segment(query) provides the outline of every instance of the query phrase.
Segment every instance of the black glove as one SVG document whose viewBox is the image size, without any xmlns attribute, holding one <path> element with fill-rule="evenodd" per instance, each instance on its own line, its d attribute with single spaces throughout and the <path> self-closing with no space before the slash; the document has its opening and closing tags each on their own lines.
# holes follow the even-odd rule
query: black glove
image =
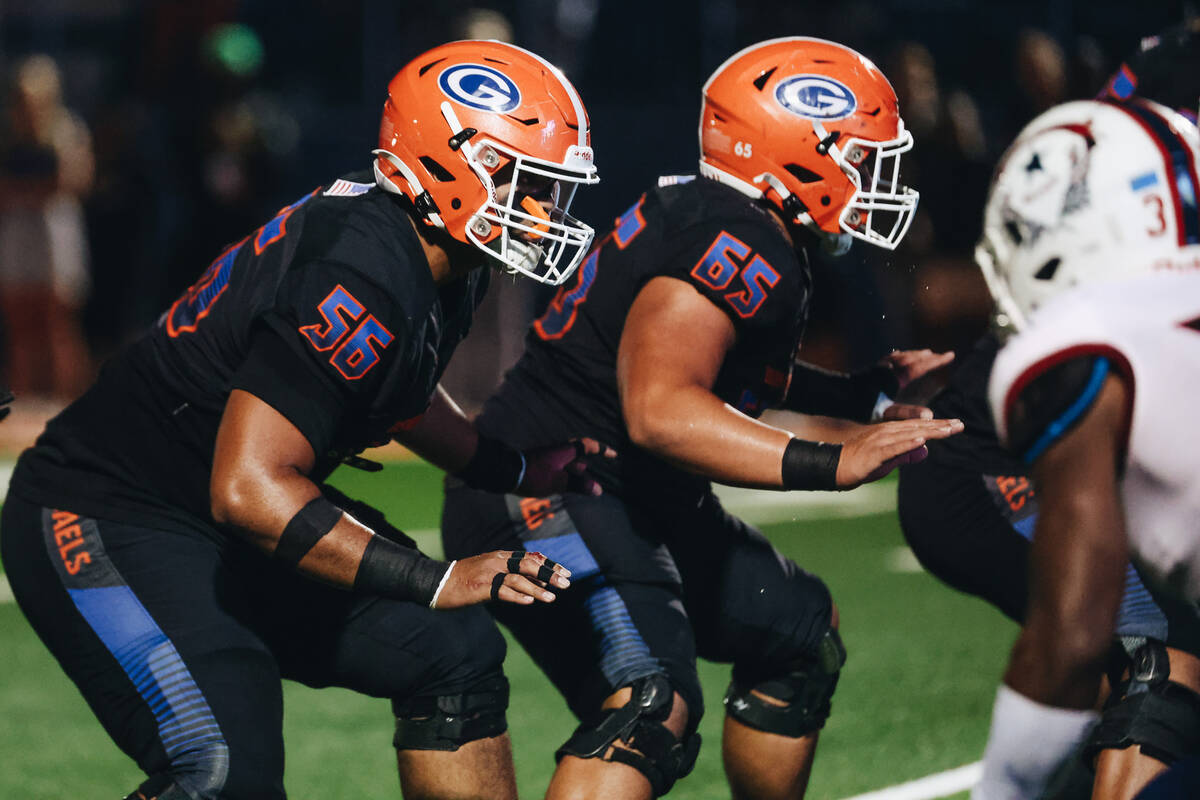
<svg viewBox="0 0 1200 800">
<path fill-rule="evenodd" d="M 398 544 L 419 551 L 417 543 L 405 533 L 388 522 L 382 512 L 362 501 L 353 499 L 328 484 L 320 484 L 322 495 L 331 502 L 371 529 L 377 534 Z"/>
</svg>

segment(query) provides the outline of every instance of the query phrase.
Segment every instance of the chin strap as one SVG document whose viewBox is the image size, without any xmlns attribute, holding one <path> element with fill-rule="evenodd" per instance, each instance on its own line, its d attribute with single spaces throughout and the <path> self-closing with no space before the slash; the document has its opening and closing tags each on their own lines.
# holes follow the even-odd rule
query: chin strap
<svg viewBox="0 0 1200 800">
<path fill-rule="evenodd" d="M 387 161 L 404 177 L 414 198 L 414 205 L 417 211 L 436 227 L 444 229 L 446 226 L 440 215 L 438 207 L 427 190 L 423 189 L 418 177 L 399 157 L 385 149 L 374 149 L 372 154 Z M 376 160 L 373 165 L 376 183 L 381 189 L 394 194 L 404 194 L 396 184 L 394 178 L 384 174 Z"/>
</svg>

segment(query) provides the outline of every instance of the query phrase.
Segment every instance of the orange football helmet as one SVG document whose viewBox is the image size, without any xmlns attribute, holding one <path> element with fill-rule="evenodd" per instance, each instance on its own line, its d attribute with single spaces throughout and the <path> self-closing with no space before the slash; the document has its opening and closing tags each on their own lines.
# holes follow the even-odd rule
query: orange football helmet
<svg viewBox="0 0 1200 800">
<path fill-rule="evenodd" d="M 383 189 L 407 196 L 428 224 L 445 229 L 454 239 L 476 246 L 510 272 L 523 274 L 553 286 L 565 281 L 581 261 L 593 238 L 593 229 L 567 214 L 577 185 L 598 183 L 586 111 L 574 87 L 556 67 L 527 50 L 497 41 L 458 41 L 436 47 L 404 66 L 391 81 L 383 111 L 375 163 L 376 181 Z"/>
<path fill-rule="evenodd" d="M 920 195 L 899 183 L 900 155 L 912 148 L 912 138 L 899 115 L 896 94 L 887 79 L 873 63 L 849 47 L 817 38 L 791 37 L 760 42 L 738 52 L 721 65 L 705 83 L 700 124 L 701 174 L 735 187 L 750 197 L 765 199 L 785 216 L 829 238 L 847 235 L 893 250 L 907 231 Z"/>
</svg>

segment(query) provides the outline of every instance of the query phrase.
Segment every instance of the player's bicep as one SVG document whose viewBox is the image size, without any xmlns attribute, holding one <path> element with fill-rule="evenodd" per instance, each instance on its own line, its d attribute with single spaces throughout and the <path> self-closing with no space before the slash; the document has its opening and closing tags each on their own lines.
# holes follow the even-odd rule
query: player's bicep
<svg viewBox="0 0 1200 800">
<path fill-rule="evenodd" d="M 733 324 L 725 313 L 683 281 L 661 276 L 649 281 L 638 294 L 627 315 L 619 347 L 617 362 L 617 378 L 623 409 L 627 418 L 653 414 L 676 393 L 687 388 L 711 389 L 727 353 L 734 344 L 736 336 Z"/>
<path fill-rule="evenodd" d="M 295 493 L 307 490 L 305 477 L 315 465 L 315 452 L 304 434 L 275 408 L 249 392 L 234 389 L 228 398 L 217 434 L 210 483 L 210 497 L 214 518 L 267 538 L 278 534 L 279 520 L 286 520 L 295 509 Z"/>
</svg>

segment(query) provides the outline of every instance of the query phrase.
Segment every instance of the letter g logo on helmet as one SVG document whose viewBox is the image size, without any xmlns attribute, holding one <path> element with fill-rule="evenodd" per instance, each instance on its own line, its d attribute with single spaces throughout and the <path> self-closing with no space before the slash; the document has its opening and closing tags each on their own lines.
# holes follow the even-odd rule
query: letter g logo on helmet
<svg viewBox="0 0 1200 800">
<path fill-rule="evenodd" d="M 795 75 L 784 79 L 777 87 L 775 93 L 776 100 L 790 112 L 803 118 L 817 120 L 836 120 L 848 117 L 856 110 L 857 100 L 852 91 L 842 83 L 829 77 L 818 75 Z"/>
<path fill-rule="evenodd" d="M 521 104 L 521 94 L 515 83 L 501 72 L 489 67 L 473 64 L 460 64 L 448 68 L 440 74 L 438 82 L 440 88 L 447 97 L 470 108 L 497 113 L 509 112 Z"/>
</svg>

